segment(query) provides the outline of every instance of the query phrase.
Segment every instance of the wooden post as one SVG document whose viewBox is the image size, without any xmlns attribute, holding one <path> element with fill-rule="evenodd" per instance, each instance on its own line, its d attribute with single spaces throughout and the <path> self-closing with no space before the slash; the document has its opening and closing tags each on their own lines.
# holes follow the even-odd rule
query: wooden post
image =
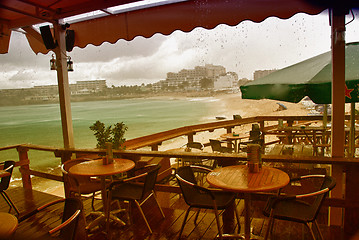
<svg viewBox="0 0 359 240">
<path fill-rule="evenodd" d="M 265 133 L 264 128 L 265 126 L 264 121 L 260 121 L 259 124 L 260 122 L 260 127 L 261 135 L 260 137 L 261 141 L 260 146 L 261 144 L 261 149 L 262 153 L 264 153 L 265 145 Z"/>
<path fill-rule="evenodd" d="M 151 150 L 154 151 L 158 151 L 158 144 L 155 144 L 151 146 Z"/>
<path fill-rule="evenodd" d="M 66 48 L 65 31 L 61 24 L 56 24 L 55 22 L 54 27 L 55 38 L 58 45 L 54 50 L 56 57 L 57 74 L 60 106 L 62 126 L 63 139 L 64 143 L 64 148 L 74 148 L 74 144 L 73 129 L 71 109 L 70 96 L 69 79 L 68 81 L 67 61 Z"/>
<path fill-rule="evenodd" d="M 27 189 L 32 189 L 32 185 L 30 175 L 28 174 L 29 166 L 29 162 L 28 153 L 27 155 L 28 150 L 27 148 L 19 147 L 17 149 L 19 156 L 20 170 L 19 168 L 22 178 L 22 183 L 24 188 Z"/>
<path fill-rule="evenodd" d="M 355 239 L 351 237 L 358 233 L 359 233 L 359 207 L 352 207 L 353 205 L 358 206 L 359 198 L 359 190 L 358 192 L 359 180 L 358 176 L 359 170 L 359 166 L 351 166 L 346 168 L 346 178 L 345 199 L 346 205 L 345 209 L 344 228 L 344 239 Z"/>
<path fill-rule="evenodd" d="M 192 143 L 194 140 L 194 134 L 192 133 L 187 135 L 188 139 L 188 143 Z"/>
<path fill-rule="evenodd" d="M 226 129 L 227 133 L 231 133 L 232 132 L 232 128 L 234 127 L 227 127 Z"/>
<path fill-rule="evenodd" d="M 332 12 L 332 77 L 333 75 L 332 84 L 332 137 L 331 135 L 332 143 L 332 157 L 344 157 L 344 140 L 345 142 L 344 133 L 345 105 L 345 41 L 344 37 L 345 31 L 345 16 L 341 11 L 337 12 L 337 9 L 333 9 Z"/>
<path fill-rule="evenodd" d="M 348 146 L 349 153 L 349 157 L 353 158 L 355 155 L 355 102 L 352 102 L 351 105 L 350 126 L 350 130 L 348 140 L 349 148 Z"/>
<path fill-rule="evenodd" d="M 331 154 L 333 158 L 344 159 L 344 145 L 345 137 L 344 139 L 345 97 L 345 30 L 345 15 L 341 10 L 334 8 L 331 13 L 331 28 L 332 34 L 331 38 L 332 52 L 332 113 L 331 122 L 332 120 L 331 142 Z M 331 192 L 332 197 L 343 198 L 344 193 L 343 184 L 344 186 L 343 177 L 343 166 L 335 165 L 332 169 L 332 175 L 337 182 L 336 187 Z M 332 228 L 339 228 L 342 224 L 342 209 L 336 208 L 331 208 L 329 223 Z M 344 220 L 344 229 L 346 224 Z"/>
</svg>

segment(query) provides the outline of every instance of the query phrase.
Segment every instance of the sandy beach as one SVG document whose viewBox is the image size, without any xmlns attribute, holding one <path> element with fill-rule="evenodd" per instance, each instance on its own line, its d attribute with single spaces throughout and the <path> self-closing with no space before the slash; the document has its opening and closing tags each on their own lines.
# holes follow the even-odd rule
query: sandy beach
<svg viewBox="0 0 359 240">
<path fill-rule="evenodd" d="M 236 93 L 232 94 L 227 94 L 217 95 L 213 97 L 217 101 L 214 101 L 213 107 L 218 109 L 221 114 L 219 115 L 226 118 L 225 120 L 233 119 L 233 115 L 239 115 L 243 118 L 258 116 L 290 116 L 307 115 L 310 111 L 301 103 L 291 103 L 265 99 L 260 100 L 242 99 L 240 93 Z M 224 129 L 218 129 L 213 132 L 202 132 L 195 135 L 193 140 L 201 142 L 208 142 L 210 138 L 219 138 L 220 135 L 227 131 Z M 160 147 L 160 151 L 179 147 L 183 145 L 187 142 L 187 137 L 182 137 L 170 142 L 165 142 Z M 250 132 L 251 125 L 246 126 L 236 127 L 234 130 L 239 133 Z M 287 110 L 278 111 L 279 105 L 276 103 L 281 103 L 287 107 Z M 214 118 L 217 116 L 213 116 L 213 121 L 219 121 Z M 162 96 L 159 98 L 164 98 L 167 96 Z"/>
<path fill-rule="evenodd" d="M 279 101 L 263 99 L 264 100 L 257 100 L 241 99 L 240 93 L 235 93 L 233 94 L 224 94 L 212 96 L 214 98 L 213 105 L 221 114 L 221 116 L 226 117 L 227 120 L 233 118 L 233 115 L 239 115 L 243 118 L 258 116 L 286 116 L 307 115 L 310 111 L 301 103 L 297 103 L 279 102 L 286 106 L 287 110 L 278 111 L 279 105 L 277 104 Z M 210 138 L 219 138 L 220 135 L 227 131 L 224 129 L 219 129 L 212 132 L 202 132 L 195 135 L 193 140 L 201 142 L 208 142 Z M 187 138 L 183 136 L 176 139 L 169 141 L 163 143 L 159 148 L 160 151 L 164 151 L 170 149 L 177 148 L 183 145 L 187 142 Z M 64 195 L 63 187 L 61 183 L 54 183 L 54 186 L 46 190 L 46 192 L 62 196 Z M 176 95 L 170 95 L 166 96 L 157 96 L 151 98 L 170 99 L 188 98 L 190 96 Z M 248 126 L 235 127 L 235 131 L 240 133 L 249 131 L 251 126 L 249 124 Z M 214 118 L 217 116 L 213 116 L 213 121 L 219 121 Z M 209 147 L 205 151 L 211 151 Z"/>
</svg>

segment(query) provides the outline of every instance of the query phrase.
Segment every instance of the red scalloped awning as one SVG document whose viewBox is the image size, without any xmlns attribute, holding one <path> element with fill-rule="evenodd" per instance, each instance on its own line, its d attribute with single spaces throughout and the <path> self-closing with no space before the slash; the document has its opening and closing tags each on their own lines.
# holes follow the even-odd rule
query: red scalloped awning
<svg viewBox="0 0 359 240">
<path fill-rule="evenodd" d="M 98 46 L 104 42 L 115 43 L 120 39 L 131 40 L 137 36 L 150 37 L 157 33 L 168 35 L 177 30 L 188 32 L 192 31 L 195 27 L 202 27 L 210 30 L 220 24 L 225 24 L 234 26 L 245 20 L 250 20 L 256 22 L 260 22 L 269 17 L 274 16 L 279 18 L 286 19 L 298 13 L 305 13 L 313 15 L 321 13 L 324 9 L 323 7 L 314 6 L 310 4 L 305 0 L 198 0 L 191 0 L 189 1 L 179 2 L 122 13 L 84 21 L 71 24 L 70 29 L 75 30 L 75 47 L 85 48 L 89 43 Z M 43 44 L 28 34 L 27 37 L 31 47 L 35 53 L 47 53 L 48 51 Z M 75 5 L 79 5 L 80 0 L 71 0 Z M 72 9 L 68 5 L 67 9 Z"/>
</svg>

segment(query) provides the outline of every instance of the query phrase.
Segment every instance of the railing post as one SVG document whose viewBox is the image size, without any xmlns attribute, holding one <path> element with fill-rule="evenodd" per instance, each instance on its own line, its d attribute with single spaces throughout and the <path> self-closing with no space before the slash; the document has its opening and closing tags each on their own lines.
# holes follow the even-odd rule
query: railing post
<svg viewBox="0 0 359 240">
<path fill-rule="evenodd" d="M 22 178 L 22 183 L 24 188 L 27 189 L 32 189 L 32 185 L 30 175 L 28 172 L 29 168 L 30 170 L 29 165 L 30 161 L 28 157 L 28 149 L 20 146 L 17 149 L 19 157 L 19 162 L 20 166 L 19 170 L 21 174 Z"/>
<path fill-rule="evenodd" d="M 158 151 L 158 144 L 154 144 L 156 145 L 152 145 L 151 148 L 152 151 Z"/>
<path fill-rule="evenodd" d="M 265 143 L 265 137 L 264 126 L 265 128 L 264 120 L 263 120 L 259 122 L 260 126 L 260 130 L 261 134 L 260 138 L 261 140 L 261 149 L 262 153 L 264 153 Z"/>
<path fill-rule="evenodd" d="M 232 128 L 234 127 L 227 127 L 226 129 L 227 133 L 231 133 L 232 132 Z"/>
<path fill-rule="evenodd" d="M 194 140 L 194 135 L 195 134 L 191 133 L 187 135 L 188 139 L 188 143 L 192 143 Z"/>
<path fill-rule="evenodd" d="M 71 160 L 72 154 L 71 152 L 62 152 L 60 156 L 61 158 L 61 162 L 62 164 L 69 160 Z M 56 157 L 56 154 L 55 155 Z"/>
</svg>

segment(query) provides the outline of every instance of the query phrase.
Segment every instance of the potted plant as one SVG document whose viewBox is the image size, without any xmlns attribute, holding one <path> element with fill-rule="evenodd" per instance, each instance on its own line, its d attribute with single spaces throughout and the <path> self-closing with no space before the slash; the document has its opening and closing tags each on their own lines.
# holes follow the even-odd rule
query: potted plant
<svg viewBox="0 0 359 240">
<path fill-rule="evenodd" d="M 89 127 L 93 132 L 94 130 L 94 134 L 97 140 L 97 144 L 96 147 L 101 149 L 105 149 L 106 147 L 106 143 L 108 142 L 112 143 L 112 147 L 115 149 L 124 149 L 123 144 L 126 140 L 124 137 L 124 135 L 128 128 L 123 122 L 116 123 L 114 126 L 111 125 L 107 127 L 106 128 L 105 124 L 98 120 L 93 125 Z"/>
</svg>

